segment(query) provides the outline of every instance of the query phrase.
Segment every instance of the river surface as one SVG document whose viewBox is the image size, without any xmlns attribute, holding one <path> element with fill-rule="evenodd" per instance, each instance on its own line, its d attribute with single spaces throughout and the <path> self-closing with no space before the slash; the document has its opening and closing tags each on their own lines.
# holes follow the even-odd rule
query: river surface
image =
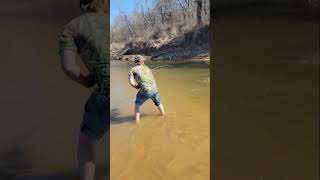
<svg viewBox="0 0 320 180">
<path fill-rule="evenodd" d="M 151 102 L 146 102 L 142 109 L 142 117 L 140 126 L 135 125 L 132 116 L 132 109 L 136 91 L 127 84 L 127 72 L 134 64 L 117 62 L 111 64 L 111 108 L 112 113 L 111 134 L 111 180 L 139 180 L 144 179 L 163 180 L 207 180 L 209 175 L 209 124 L 212 124 L 212 160 L 210 164 L 214 169 L 211 175 L 216 179 L 227 180 L 284 180 L 314 180 L 319 178 L 319 68 L 318 64 L 319 34 L 319 26 L 311 22 L 285 22 L 238 21 L 234 22 L 218 22 L 214 27 L 212 63 L 214 67 L 211 72 L 213 79 L 208 80 L 209 68 L 202 65 L 183 65 L 157 69 L 155 75 L 167 116 L 161 117 Z M 84 104 L 91 91 L 71 82 L 63 73 L 60 68 L 58 52 L 58 37 L 63 25 L 69 20 L 60 23 L 52 19 L 5 17 L 0 20 L 6 25 L 2 27 L 0 47 L 1 51 L 0 72 L 0 102 L 1 125 L 0 138 L 0 180 L 64 180 L 77 179 L 76 145 Z M 96 146 L 97 180 L 102 180 L 106 178 L 108 148 L 106 135 Z M 212 110 L 209 122 L 209 81 L 211 86 Z M 149 64 L 152 68 L 165 64 Z"/>
<path fill-rule="evenodd" d="M 213 126 L 210 130 L 212 134 L 212 164 L 213 168 L 212 175 L 213 179 L 222 180 L 314 180 L 319 179 L 319 66 L 319 24 L 315 22 L 306 22 L 286 19 L 272 20 L 243 20 L 245 19 L 236 19 L 219 21 L 213 26 L 212 45 L 214 53 L 212 57 L 214 61 L 213 74 L 214 78 L 211 82 L 212 100 L 211 122 Z"/>
<path fill-rule="evenodd" d="M 135 63 L 121 62 L 111 62 L 111 144 L 110 154 L 111 158 L 111 180 L 120 180 L 124 179 L 129 180 L 148 179 L 157 180 L 192 179 L 196 180 L 209 179 L 209 160 L 210 144 L 209 140 L 210 120 L 210 73 L 208 65 L 196 64 L 152 63 L 146 63 L 151 68 L 158 68 L 153 71 L 156 80 L 162 102 L 165 108 L 167 114 L 161 117 L 151 100 L 147 101 L 142 107 L 141 123 L 137 126 L 134 121 L 133 110 L 135 97 L 137 90 L 128 85 L 128 70 L 133 67 Z"/>
</svg>

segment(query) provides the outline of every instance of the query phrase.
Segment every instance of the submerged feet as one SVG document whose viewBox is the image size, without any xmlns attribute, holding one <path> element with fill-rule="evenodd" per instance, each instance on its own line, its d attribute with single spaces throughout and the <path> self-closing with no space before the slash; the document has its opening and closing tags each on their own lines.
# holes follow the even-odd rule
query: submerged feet
<svg viewBox="0 0 320 180">
<path fill-rule="evenodd" d="M 162 104 L 161 103 L 158 107 L 158 109 L 162 116 L 166 114 L 165 113 L 164 108 Z"/>
<path fill-rule="evenodd" d="M 135 113 L 135 118 L 136 124 L 139 124 L 140 122 L 140 113 Z"/>
<path fill-rule="evenodd" d="M 136 104 L 134 110 L 135 116 L 135 120 L 136 124 L 139 124 L 140 122 L 140 106 Z M 165 114 L 164 108 L 162 104 L 161 104 L 158 106 L 157 107 L 161 115 L 164 116 Z"/>
</svg>

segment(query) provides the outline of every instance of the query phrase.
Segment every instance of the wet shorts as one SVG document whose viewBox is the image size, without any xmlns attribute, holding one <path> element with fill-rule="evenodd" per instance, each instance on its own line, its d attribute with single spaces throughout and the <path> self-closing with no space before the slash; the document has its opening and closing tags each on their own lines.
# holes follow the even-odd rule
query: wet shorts
<svg viewBox="0 0 320 180">
<path fill-rule="evenodd" d="M 110 115 L 109 100 L 106 96 L 97 94 L 98 93 L 93 93 L 86 102 L 84 110 L 85 110 L 84 117 L 82 123 L 81 122 L 80 132 L 85 134 L 90 138 L 96 140 L 100 139 L 109 129 L 110 127 Z"/>
<path fill-rule="evenodd" d="M 139 91 L 136 96 L 135 104 L 138 104 L 140 106 L 147 100 L 150 98 L 154 103 L 157 106 L 161 105 L 160 104 L 160 96 L 158 92 L 149 92 L 147 93 Z"/>
</svg>

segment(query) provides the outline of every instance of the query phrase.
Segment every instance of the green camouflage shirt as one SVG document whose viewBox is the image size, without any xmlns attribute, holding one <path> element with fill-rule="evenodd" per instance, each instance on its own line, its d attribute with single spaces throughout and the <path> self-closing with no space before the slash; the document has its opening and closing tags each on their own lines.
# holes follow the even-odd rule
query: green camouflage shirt
<svg viewBox="0 0 320 180">
<path fill-rule="evenodd" d="M 71 50 L 77 52 L 80 56 L 87 68 L 94 76 L 97 82 L 99 90 L 108 90 L 110 82 L 109 79 L 109 69 L 110 65 L 109 56 L 109 20 L 108 16 L 104 13 L 86 13 L 78 17 L 73 20 L 65 26 L 60 39 L 60 51 L 65 50 Z"/>
<path fill-rule="evenodd" d="M 147 93 L 150 92 L 157 92 L 157 88 L 155 80 L 151 70 L 145 65 L 140 65 L 133 67 L 129 72 L 128 76 L 131 78 L 133 77 L 138 84 L 140 91 L 143 92 Z"/>
</svg>

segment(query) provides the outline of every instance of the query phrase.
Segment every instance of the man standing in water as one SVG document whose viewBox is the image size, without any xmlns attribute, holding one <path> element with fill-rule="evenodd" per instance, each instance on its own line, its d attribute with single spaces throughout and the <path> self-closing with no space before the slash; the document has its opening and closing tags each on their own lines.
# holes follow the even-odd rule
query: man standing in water
<svg viewBox="0 0 320 180">
<path fill-rule="evenodd" d="M 78 160 L 80 172 L 80 176 L 82 180 L 93 180 L 95 172 L 94 155 L 94 143 L 104 135 L 109 129 L 110 112 L 109 103 L 109 64 L 109 19 L 108 15 L 109 7 L 109 0 L 80 0 L 81 7 L 84 12 L 82 15 L 76 18 L 66 25 L 62 33 L 60 40 L 60 52 L 62 69 L 71 79 L 87 88 L 96 86 L 95 90 L 87 101 L 85 107 L 85 111 L 82 123 L 81 122 L 78 149 Z M 78 54 L 90 73 L 85 76 L 76 62 L 76 54 Z"/>
<path fill-rule="evenodd" d="M 129 84 L 133 87 L 139 90 L 136 96 L 135 105 L 134 110 L 136 123 L 140 123 L 140 108 L 143 103 L 150 98 L 154 103 L 157 107 L 161 114 L 164 115 L 164 108 L 160 101 L 160 97 L 159 93 L 157 89 L 156 83 L 151 70 L 144 64 L 145 59 L 140 55 L 139 55 L 135 57 L 135 62 L 136 66 L 132 68 L 129 72 L 128 76 L 129 80 Z"/>
</svg>

